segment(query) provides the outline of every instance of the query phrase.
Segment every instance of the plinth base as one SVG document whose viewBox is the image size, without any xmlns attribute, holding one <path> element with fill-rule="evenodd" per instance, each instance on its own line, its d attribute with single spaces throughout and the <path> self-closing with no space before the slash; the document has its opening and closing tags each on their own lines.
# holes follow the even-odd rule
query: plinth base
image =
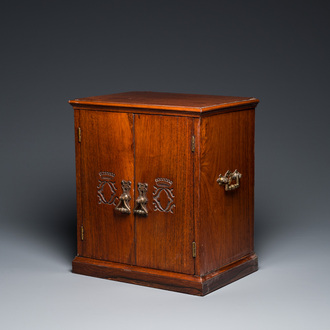
<svg viewBox="0 0 330 330">
<path fill-rule="evenodd" d="M 159 270 L 152 269 L 105 261 L 82 257 L 75 257 L 72 264 L 74 273 L 80 274 L 135 284 L 185 293 L 196 295 L 203 296 L 243 277 L 257 271 L 258 267 L 258 260 L 256 255 L 252 254 L 209 274 L 202 276 L 189 275 Z"/>
</svg>

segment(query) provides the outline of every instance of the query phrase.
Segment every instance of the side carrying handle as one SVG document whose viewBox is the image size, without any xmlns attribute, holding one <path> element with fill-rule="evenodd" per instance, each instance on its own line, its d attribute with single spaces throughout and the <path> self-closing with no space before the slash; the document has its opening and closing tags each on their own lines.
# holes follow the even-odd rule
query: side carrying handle
<svg viewBox="0 0 330 330">
<path fill-rule="evenodd" d="M 146 183 L 138 183 L 138 189 L 139 195 L 137 199 L 136 200 L 134 211 L 135 214 L 140 215 L 146 216 L 148 215 L 148 211 L 147 210 L 146 205 L 148 201 L 146 194 L 148 188 L 148 184 Z"/>
<path fill-rule="evenodd" d="M 218 180 L 217 178 L 217 182 L 220 186 L 224 185 L 225 187 L 225 191 L 229 191 L 237 189 L 240 185 L 239 183 L 239 179 L 241 179 L 242 175 L 242 174 L 237 171 L 237 169 L 236 168 L 234 172 L 232 172 L 228 170 L 223 177 L 220 173 Z M 232 183 L 233 180 L 235 180 L 235 183 Z"/>
<path fill-rule="evenodd" d="M 131 188 L 131 181 L 127 181 L 123 180 L 122 179 L 121 184 L 123 192 L 121 196 L 119 198 L 119 202 L 115 208 L 115 210 L 125 214 L 130 214 L 131 212 L 131 210 L 129 204 L 131 197 L 129 192 Z"/>
</svg>

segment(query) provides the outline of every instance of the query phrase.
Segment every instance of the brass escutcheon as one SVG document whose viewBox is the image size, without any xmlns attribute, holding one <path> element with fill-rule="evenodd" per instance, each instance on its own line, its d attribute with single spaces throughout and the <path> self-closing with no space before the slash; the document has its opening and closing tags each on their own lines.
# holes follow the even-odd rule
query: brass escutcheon
<svg viewBox="0 0 330 330">
<path fill-rule="evenodd" d="M 218 180 L 217 178 L 217 182 L 220 186 L 224 185 L 225 187 L 225 191 L 229 191 L 237 189 L 240 185 L 239 180 L 242 176 L 242 174 L 237 171 L 237 169 L 236 168 L 234 172 L 232 172 L 228 170 L 223 177 L 220 173 Z M 235 183 L 232 183 L 233 180 L 235 180 Z"/>
</svg>

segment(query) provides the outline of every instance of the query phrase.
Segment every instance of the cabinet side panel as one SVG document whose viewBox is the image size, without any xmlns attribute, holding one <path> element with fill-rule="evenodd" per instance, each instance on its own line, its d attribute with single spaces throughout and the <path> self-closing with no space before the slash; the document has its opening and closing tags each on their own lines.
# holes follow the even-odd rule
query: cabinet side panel
<svg viewBox="0 0 330 330">
<path fill-rule="evenodd" d="M 135 125 L 136 183 L 148 183 L 147 200 L 148 216 L 136 215 L 136 264 L 143 267 L 154 268 L 181 273 L 194 274 L 194 260 L 192 252 L 192 244 L 194 237 L 193 206 L 193 153 L 191 148 L 192 134 L 192 122 L 190 118 L 169 116 L 135 115 Z"/>
<path fill-rule="evenodd" d="M 133 199 L 128 203 L 133 210 L 134 182 L 133 124 L 133 114 L 111 113 L 99 111 L 88 111 L 80 110 L 81 141 L 80 145 L 81 153 L 82 218 L 84 229 L 84 238 L 82 244 L 82 256 L 117 262 L 133 264 L 135 260 L 134 233 L 134 214 L 125 214 L 114 210 L 119 201 L 119 197 L 123 192 L 121 185 L 121 180 L 131 181 L 130 195 Z"/>
<path fill-rule="evenodd" d="M 201 204 L 200 245 L 201 274 L 205 274 L 220 268 L 253 252 L 254 214 L 254 109 L 244 111 L 227 113 L 203 118 L 201 128 Z M 242 175 L 240 182 L 240 187 L 234 190 L 226 191 L 224 186 L 219 186 L 217 179 L 220 174 L 224 176 L 228 169 L 232 172 L 237 169 Z"/>
</svg>

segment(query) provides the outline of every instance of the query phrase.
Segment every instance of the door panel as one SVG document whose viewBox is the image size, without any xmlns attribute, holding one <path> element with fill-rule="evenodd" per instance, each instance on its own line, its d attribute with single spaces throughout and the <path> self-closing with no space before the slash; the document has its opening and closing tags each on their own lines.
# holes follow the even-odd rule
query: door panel
<svg viewBox="0 0 330 330">
<path fill-rule="evenodd" d="M 132 187 L 130 191 L 132 198 L 130 202 L 131 209 L 133 209 L 134 195 L 134 164 L 133 141 L 133 114 L 128 114 L 80 110 L 81 141 L 81 177 L 82 221 L 84 228 L 84 238 L 82 246 L 82 256 L 124 263 L 134 263 L 135 259 L 134 242 L 134 214 L 123 214 L 114 210 L 119 201 L 118 198 L 122 193 L 121 180 L 132 181 Z"/>
<path fill-rule="evenodd" d="M 192 243 L 194 239 L 193 208 L 193 161 L 191 148 L 192 120 L 188 118 L 168 116 L 135 115 L 135 173 L 136 197 L 138 196 L 137 183 L 148 183 L 147 197 L 148 201 L 147 206 L 148 216 L 136 215 L 136 262 L 138 266 L 154 268 L 190 274 L 194 274 L 194 260 L 192 256 Z"/>
</svg>

